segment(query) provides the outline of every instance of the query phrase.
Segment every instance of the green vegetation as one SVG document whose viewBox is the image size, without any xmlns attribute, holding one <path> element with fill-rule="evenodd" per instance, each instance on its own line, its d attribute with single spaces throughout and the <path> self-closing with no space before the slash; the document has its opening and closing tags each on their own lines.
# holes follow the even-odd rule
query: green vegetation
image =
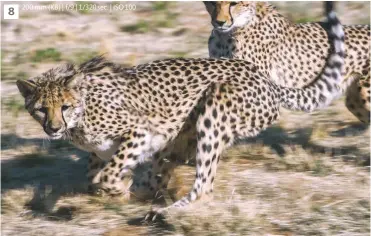
<svg viewBox="0 0 371 236">
<path fill-rule="evenodd" d="M 171 4 L 171 2 L 160 2 L 154 1 L 156 2 L 152 2 L 152 7 L 154 11 L 164 11 L 168 9 Z"/>
<path fill-rule="evenodd" d="M 156 28 L 171 28 L 176 26 L 178 14 L 177 13 L 173 13 L 171 8 L 172 4 L 171 2 L 152 2 L 152 8 L 151 15 L 150 19 L 146 20 L 141 20 L 134 24 L 126 25 L 120 27 L 120 30 L 124 32 L 135 33 L 145 33 L 156 30 Z"/>
<path fill-rule="evenodd" d="M 34 55 L 32 55 L 31 60 L 31 61 L 36 62 L 55 61 L 61 61 L 61 52 L 54 48 L 49 48 L 45 49 L 40 49 L 35 51 Z"/>
<path fill-rule="evenodd" d="M 123 26 L 120 27 L 120 30 L 124 32 L 135 33 L 145 33 L 149 31 L 150 29 L 150 23 L 146 21 L 142 20 L 140 20 L 140 21 L 134 24 L 127 25 Z"/>
<path fill-rule="evenodd" d="M 5 107 L 6 110 L 11 112 L 13 113 L 12 116 L 14 117 L 18 117 L 19 113 L 19 112 L 24 110 L 24 102 L 20 100 L 13 97 L 5 99 L 2 99 L 2 106 Z"/>
<path fill-rule="evenodd" d="M 188 52 L 182 51 L 174 51 L 170 52 L 170 55 L 173 57 L 182 58 L 187 56 Z"/>
<path fill-rule="evenodd" d="M 176 25 L 176 21 L 178 14 L 173 12 L 171 8 L 172 8 L 172 3 L 170 2 L 152 2 L 152 6 L 154 13 L 152 19 L 153 27 L 156 28 L 160 27 L 161 28 L 170 28 L 175 26 Z"/>
<path fill-rule="evenodd" d="M 161 15 L 156 18 L 154 22 L 156 27 L 169 28 L 175 27 L 176 23 L 176 21 L 178 14 L 176 13 L 167 12 L 166 10 L 165 14 Z"/>
<path fill-rule="evenodd" d="M 96 51 L 80 51 L 75 53 L 74 53 L 72 58 L 71 61 L 73 63 L 80 64 L 96 56 L 101 55 Z"/>
</svg>

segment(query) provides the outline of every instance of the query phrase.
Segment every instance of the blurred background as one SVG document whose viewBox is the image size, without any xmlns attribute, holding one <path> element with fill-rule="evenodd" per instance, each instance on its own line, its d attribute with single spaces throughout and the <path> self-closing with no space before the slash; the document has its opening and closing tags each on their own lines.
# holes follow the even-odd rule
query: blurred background
<svg viewBox="0 0 371 236">
<path fill-rule="evenodd" d="M 96 55 L 103 54 L 114 62 L 130 66 L 162 58 L 177 57 L 208 57 L 207 41 L 211 30 L 210 19 L 202 2 L 17 2 L 20 6 L 20 20 L 1 20 L 1 185 L 1 221 L 2 235 L 164 235 L 332 235 L 370 235 L 370 192 L 369 185 L 370 143 L 369 128 L 359 123 L 345 107 L 343 97 L 326 109 L 309 114 L 283 111 L 281 120 L 256 138 L 243 142 L 226 152 L 217 174 L 214 201 L 208 204 L 197 203 L 187 209 L 174 212 L 164 224 L 152 226 L 140 225 L 140 218 L 150 209 L 150 202 L 106 197 L 87 196 L 85 174 L 88 155 L 63 141 L 48 141 L 40 126 L 25 111 L 22 99 L 15 85 L 15 79 L 27 79 L 64 62 L 80 63 Z M 273 2 L 280 12 L 293 21 L 300 23 L 323 20 L 322 2 Z M 337 2 L 336 7 L 342 24 L 370 24 L 370 2 Z M 178 167 L 169 187 L 171 195 L 178 198 L 187 192 L 192 185 L 195 171 L 193 165 Z M 112 12 L 104 11 L 92 11 L 83 9 L 86 4 L 101 6 L 113 5 L 123 9 Z M 47 10 L 44 6 L 74 4 L 81 10 L 67 11 Z"/>
</svg>

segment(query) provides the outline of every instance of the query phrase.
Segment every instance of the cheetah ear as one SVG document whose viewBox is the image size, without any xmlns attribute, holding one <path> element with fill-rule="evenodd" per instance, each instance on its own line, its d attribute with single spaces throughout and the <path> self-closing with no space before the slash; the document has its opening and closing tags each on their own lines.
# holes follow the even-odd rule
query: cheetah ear
<svg viewBox="0 0 371 236">
<path fill-rule="evenodd" d="M 70 89 L 75 89 L 73 88 L 79 87 L 79 86 L 81 83 L 84 77 L 85 76 L 81 73 L 79 73 L 67 78 L 65 82 L 65 86 Z"/>
<path fill-rule="evenodd" d="M 27 97 L 34 93 L 36 86 L 33 81 L 27 80 L 17 80 L 16 84 L 20 92 L 25 99 Z"/>
</svg>

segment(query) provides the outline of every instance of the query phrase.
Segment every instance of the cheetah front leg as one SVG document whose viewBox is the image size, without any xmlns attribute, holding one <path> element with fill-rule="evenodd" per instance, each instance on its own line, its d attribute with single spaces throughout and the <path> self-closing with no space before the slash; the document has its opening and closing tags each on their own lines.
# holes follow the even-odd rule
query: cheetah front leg
<svg viewBox="0 0 371 236">
<path fill-rule="evenodd" d="M 155 200 L 163 199 L 167 192 L 167 186 L 175 168 L 180 164 L 184 164 L 191 160 L 194 161 L 196 153 L 196 147 L 197 143 L 196 138 L 196 130 L 197 110 L 194 110 L 178 135 L 164 150 L 158 152 L 153 156 L 152 160 L 142 173 L 140 179 L 134 179 L 134 183 L 132 189 L 134 191 L 135 195 L 144 198 L 155 197 L 154 202 L 159 202 Z"/>
<path fill-rule="evenodd" d="M 134 176 L 133 180 L 133 184 L 131 190 L 135 196 L 140 199 L 146 199 L 155 197 L 155 200 L 161 199 L 170 179 L 174 169 L 176 165 L 176 161 L 173 159 L 174 155 L 169 151 L 170 145 L 163 150 L 153 155 L 152 160 L 144 165 L 139 176 Z M 134 171 L 135 175 L 138 170 L 136 169 L 137 170 Z"/>
<path fill-rule="evenodd" d="M 155 153 L 162 150 L 167 145 L 169 141 L 164 135 L 159 134 L 155 134 L 143 129 L 134 129 L 125 134 L 121 139 L 121 142 L 117 150 L 111 159 L 99 173 L 97 176 L 100 180 L 100 187 L 106 192 L 111 195 L 126 195 L 130 194 L 129 189 L 132 183 L 132 170 L 136 167 L 138 163 L 143 162 L 148 158 L 149 158 Z"/>
<path fill-rule="evenodd" d="M 99 175 L 98 175 L 101 169 L 105 166 L 106 162 L 100 158 L 94 153 L 90 153 L 89 158 L 88 168 L 87 173 L 87 177 L 89 182 L 88 187 L 88 193 L 95 195 L 96 194 L 100 194 L 98 187 L 97 187 L 100 181 Z"/>
<path fill-rule="evenodd" d="M 172 141 L 171 145 L 169 145 L 162 151 L 155 154 L 151 164 L 152 169 L 148 169 L 148 178 L 149 190 L 154 191 L 155 200 L 164 198 L 164 195 L 167 195 L 167 187 L 170 179 L 176 167 L 181 164 L 184 164 L 192 160 L 193 161 L 195 160 L 197 144 L 196 136 L 196 124 L 197 114 L 192 114 L 186 124 L 184 125 L 182 130 L 176 138 Z M 142 181 L 142 185 L 146 183 L 145 181 Z"/>
</svg>

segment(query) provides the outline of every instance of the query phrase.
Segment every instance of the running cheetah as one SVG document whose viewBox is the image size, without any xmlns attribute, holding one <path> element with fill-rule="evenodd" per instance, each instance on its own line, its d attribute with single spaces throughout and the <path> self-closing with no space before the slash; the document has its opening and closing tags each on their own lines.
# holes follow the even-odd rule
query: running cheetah
<svg viewBox="0 0 371 236">
<path fill-rule="evenodd" d="M 124 68 L 101 57 L 96 57 L 78 66 L 68 64 L 48 71 L 28 80 L 18 80 L 17 85 L 25 100 L 25 107 L 29 112 L 42 126 L 45 132 L 53 139 L 66 138 L 78 147 L 91 153 L 88 176 L 92 182 L 110 194 L 128 194 L 130 190 L 132 171 L 138 164 L 150 159 L 154 168 L 148 171 L 148 179 L 143 186 L 161 189 L 165 188 L 170 177 L 170 172 L 179 157 L 175 155 L 181 150 L 190 149 L 187 145 L 193 143 L 196 160 L 196 178 L 192 192 L 171 206 L 176 207 L 183 206 L 213 191 L 213 183 L 221 153 L 237 139 L 254 136 L 275 122 L 279 117 L 279 107 L 309 112 L 327 105 L 342 92 L 338 85 L 341 80 L 341 70 L 344 63 L 344 37 L 342 27 L 333 13 L 328 14 L 334 51 L 330 54 L 326 68 L 312 84 L 302 89 L 281 87 L 273 82 L 252 63 L 236 59 L 170 59 L 157 61 L 131 68 Z"/>
</svg>

